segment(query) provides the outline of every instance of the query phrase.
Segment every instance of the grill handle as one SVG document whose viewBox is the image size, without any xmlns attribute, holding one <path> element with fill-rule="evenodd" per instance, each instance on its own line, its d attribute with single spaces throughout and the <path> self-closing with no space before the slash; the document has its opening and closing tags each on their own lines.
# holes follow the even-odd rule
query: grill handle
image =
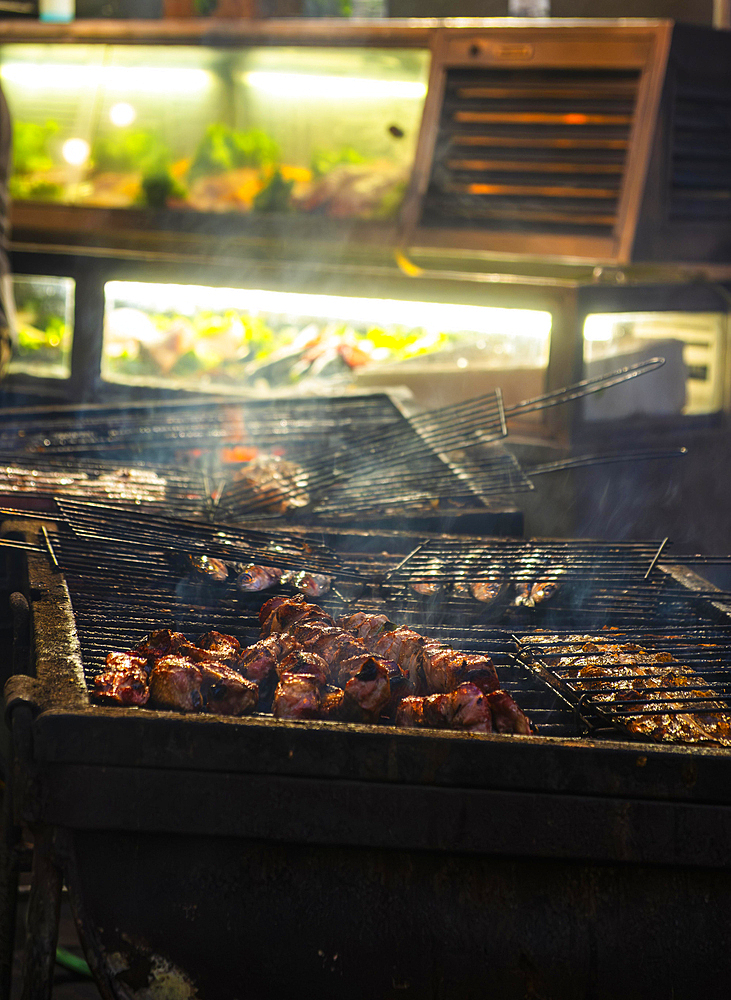
<svg viewBox="0 0 731 1000">
<path fill-rule="evenodd" d="M 687 454 L 687 449 L 683 447 L 672 449 L 655 449 L 635 451 L 608 452 L 602 454 L 578 456 L 568 459 L 541 464 L 525 470 L 530 477 L 537 475 L 577 468 L 584 468 L 627 461 L 638 461 L 681 457 Z"/>
<path fill-rule="evenodd" d="M 576 400 L 591 394 L 651 372 L 665 365 L 665 358 L 655 357 L 603 375 L 593 377 L 521 402 L 504 410 L 505 417 L 510 418 Z"/>
</svg>

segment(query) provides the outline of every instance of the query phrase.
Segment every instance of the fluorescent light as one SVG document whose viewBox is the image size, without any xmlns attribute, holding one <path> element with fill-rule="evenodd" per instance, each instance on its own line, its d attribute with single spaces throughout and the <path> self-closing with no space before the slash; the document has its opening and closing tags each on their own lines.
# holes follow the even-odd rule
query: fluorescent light
<svg viewBox="0 0 731 1000">
<path fill-rule="evenodd" d="M 515 337 L 528 336 L 542 341 L 547 347 L 551 328 L 551 314 L 543 311 L 441 303 L 353 297 L 184 285 L 113 281 L 104 285 L 107 309 L 125 305 L 153 312 L 173 312 L 192 315 L 201 310 L 237 309 L 250 314 L 268 314 L 291 317 L 298 322 L 307 317 L 378 326 L 386 329 L 396 326 L 408 329 L 422 329 L 426 332 L 468 332 Z"/>
<path fill-rule="evenodd" d="M 127 102 L 117 102 L 109 109 L 109 119 L 115 126 L 122 127 L 130 125 L 136 118 L 137 114 L 135 108 Z"/>
<path fill-rule="evenodd" d="M 370 78 L 269 71 L 253 71 L 242 74 L 244 82 L 254 89 L 273 96 L 286 97 L 296 100 L 311 98 L 340 100 L 355 99 L 423 99 L 426 94 L 426 84 L 417 81 L 393 80 Z"/>
<path fill-rule="evenodd" d="M 73 166 L 82 166 L 89 158 L 91 152 L 89 143 L 85 140 L 81 138 L 70 138 L 64 142 L 61 150 L 63 158 L 67 163 Z"/>
<path fill-rule="evenodd" d="M 200 68 L 164 67 L 131 67 L 85 64 L 68 64 L 9 62 L 0 66 L 0 75 L 4 82 L 38 90 L 52 89 L 66 91 L 101 86 L 109 90 L 115 90 L 151 93 L 195 93 L 209 86 L 212 79 L 211 74 Z"/>
</svg>

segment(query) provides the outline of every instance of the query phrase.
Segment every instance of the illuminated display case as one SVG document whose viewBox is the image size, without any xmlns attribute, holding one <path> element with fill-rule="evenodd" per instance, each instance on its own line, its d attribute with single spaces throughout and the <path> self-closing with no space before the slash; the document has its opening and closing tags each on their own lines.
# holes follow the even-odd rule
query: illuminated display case
<svg viewBox="0 0 731 1000">
<path fill-rule="evenodd" d="M 418 393 L 419 377 L 468 372 L 479 380 L 479 391 L 485 392 L 504 377 L 518 382 L 525 397 L 537 382 L 541 392 L 549 359 L 551 315 L 545 311 L 326 294 L 116 281 L 106 284 L 102 374 L 106 382 L 145 386 L 259 393 L 292 392 L 322 393 L 389 384 L 408 385 Z"/>
<path fill-rule="evenodd" d="M 15 200 L 108 208 L 165 208 L 214 213 L 315 213 L 342 219 L 391 219 L 397 214 L 410 177 L 430 67 L 428 50 L 366 47 L 331 48 L 279 46 L 229 49 L 174 45 L 152 49 L 149 45 L 79 44 L 15 44 L 0 46 L 0 76 L 14 120 L 14 170 L 10 189 Z"/>
</svg>

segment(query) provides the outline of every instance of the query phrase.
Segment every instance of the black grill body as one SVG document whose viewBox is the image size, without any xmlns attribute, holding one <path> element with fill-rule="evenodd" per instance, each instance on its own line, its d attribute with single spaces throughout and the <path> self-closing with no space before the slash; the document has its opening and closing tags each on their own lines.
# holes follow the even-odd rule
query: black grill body
<svg viewBox="0 0 731 1000">
<path fill-rule="evenodd" d="M 724 917 L 731 883 L 731 759 L 727 751 L 570 736 L 489 737 L 323 723 L 282 723 L 266 718 L 228 719 L 90 706 L 84 677 L 93 638 L 120 627 L 113 608 L 128 599 L 123 578 L 116 591 L 79 603 L 79 584 L 50 569 L 46 558 L 30 554 L 23 587 L 30 604 L 31 676 L 16 674 L 6 690 L 16 754 L 15 815 L 36 828 L 36 921 L 65 874 L 88 958 L 104 996 L 120 998 L 159 983 L 210 998 L 288 996 L 296 992 L 327 997 L 510 997 L 696 997 L 730 972 Z M 195 604 L 183 600 L 178 615 L 193 616 Z M 140 619 L 155 613 L 142 594 Z"/>
</svg>

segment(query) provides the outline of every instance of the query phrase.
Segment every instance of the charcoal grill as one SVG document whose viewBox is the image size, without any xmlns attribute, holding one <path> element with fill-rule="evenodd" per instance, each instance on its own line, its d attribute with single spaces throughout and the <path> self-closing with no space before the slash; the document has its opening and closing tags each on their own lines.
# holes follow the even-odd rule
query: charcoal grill
<svg viewBox="0 0 731 1000">
<path fill-rule="evenodd" d="M 192 635 L 212 626 L 254 638 L 254 614 L 229 597 L 218 601 L 214 618 L 205 593 L 182 590 L 162 553 L 116 542 L 111 555 L 100 550 L 100 539 L 69 536 L 63 529 L 55 540 L 64 576 L 41 553 L 9 554 L 27 568 L 24 589 L 30 605 L 33 676 L 15 675 L 7 690 L 16 757 L 16 814 L 36 830 L 32 920 L 35 943 L 26 960 L 30 996 L 42 996 L 52 955 L 54 899 L 66 877 L 89 961 L 105 997 L 128 998 L 156 983 L 209 998 L 266 997 L 305 991 L 329 997 L 485 997 L 620 997 L 695 997 L 731 971 L 723 941 L 731 869 L 729 755 L 724 749 L 632 743 L 605 732 L 584 737 L 580 715 L 518 659 L 515 631 L 460 627 L 459 608 L 435 623 L 422 616 L 422 627 L 461 646 L 497 648 L 500 675 L 545 735 L 516 738 L 325 723 L 281 723 L 262 716 L 236 720 L 89 705 L 86 683 L 111 645 L 133 644 L 151 625 L 175 624 Z M 353 531 L 320 539 L 337 552 L 345 571 L 383 582 L 425 539 Z M 664 551 L 649 575 L 661 574 L 663 591 L 690 581 L 682 568 L 669 573 Z M 373 585 L 358 604 L 383 609 L 386 597 Z M 651 567 L 658 545 L 633 553 L 643 574 Z M 704 583 L 699 600 L 722 612 L 723 600 Z M 22 603 L 15 599 L 18 648 L 23 648 Z M 35 542 L 35 525 L 5 525 Z M 408 604 L 401 613 L 416 623 Z"/>
</svg>

